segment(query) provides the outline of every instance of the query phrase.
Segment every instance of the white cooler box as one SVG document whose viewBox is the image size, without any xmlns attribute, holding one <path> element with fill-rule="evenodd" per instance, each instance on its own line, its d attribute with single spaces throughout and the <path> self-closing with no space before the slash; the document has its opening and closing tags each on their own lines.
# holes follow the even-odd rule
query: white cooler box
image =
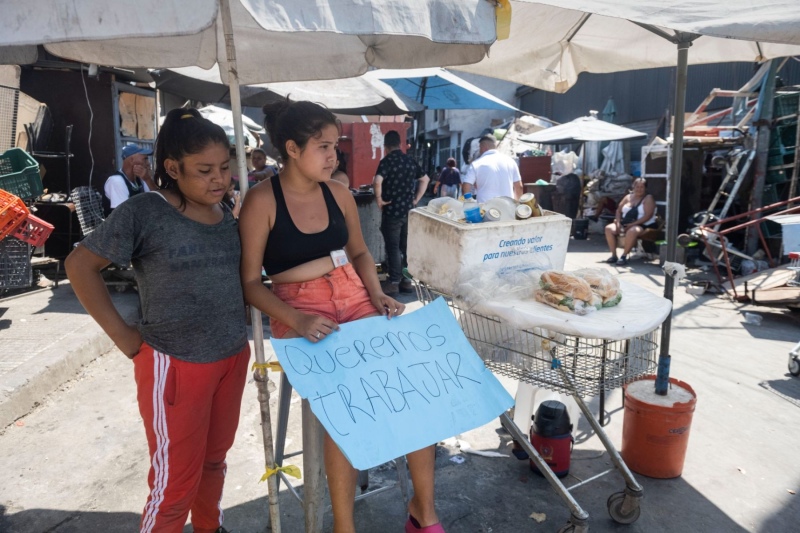
<svg viewBox="0 0 800 533">
<path fill-rule="evenodd" d="M 572 221 L 563 215 L 550 211 L 544 211 L 544 216 L 515 221 L 468 224 L 454 221 L 433 213 L 423 207 L 412 210 L 409 214 L 408 249 L 408 271 L 417 279 L 446 294 L 453 294 L 456 286 L 465 272 L 474 272 L 478 267 L 500 273 L 533 268 L 542 269 L 563 269 L 569 242 Z"/>
</svg>

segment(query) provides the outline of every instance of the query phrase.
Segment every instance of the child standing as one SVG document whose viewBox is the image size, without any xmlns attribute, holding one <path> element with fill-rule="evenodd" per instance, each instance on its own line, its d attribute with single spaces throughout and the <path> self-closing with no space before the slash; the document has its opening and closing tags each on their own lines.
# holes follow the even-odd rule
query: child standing
<svg viewBox="0 0 800 533">
<path fill-rule="evenodd" d="M 73 289 L 84 307 L 127 357 L 133 360 L 139 408 L 145 426 L 151 462 L 148 480 L 150 491 L 141 521 L 140 532 L 180 533 L 190 512 L 194 533 L 224 533 L 221 499 L 226 467 L 225 458 L 235 436 L 250 354 L 239 274 L 240 248 L 236 219 L 221 203 L 231 181 L 229 143 L 224 131 L 192 109 L 177 109 L 168 113 L 157 139 L 155 180 L 160 190 L 140 195 L 120 205 L 104 223 L 85 238 L 66 260 L 65 267 Z M 143 317 L 137 327 L 126 324 L 113 305 L 100 273 L 109 263 L 134 265 Z"/>
<path fill-rule="evenodd" d="M 340 324 L 381 314 L 390 318 L 402 313 L 405 306 L 383 293 L 377 275 L 375 265 L 362 236 L 356 205 L 349 188 L 331 179 L 337 160 L 336 147 L 339 137 L 338 121 L 328 110 L 311 102 L 291 102 L 287 100 L 265 106 L 266 124 L 274 147 L 280 151 L 284 165 L 280 173 L 252 190 L 245 198 L 240 217 L 240 232 L 242 240 L 242 279 L 247 302 L 270 316 L 273 336 L 277 338 L 302 337 L 314 343 L 337 332 Z M 434 507 L 434 446 L 429 446 L 407 455 L 414 490 L 405 527 L 405 533 L 444 533 Z M 325 434 L 324 459 L 334 519 L 334 533 L 354 533 L 353 509 L 357 472 L 330 437 Z M 264 286 L 261 279 L 262 265 L 273 283 L 272 292 Z"/>
</svg>

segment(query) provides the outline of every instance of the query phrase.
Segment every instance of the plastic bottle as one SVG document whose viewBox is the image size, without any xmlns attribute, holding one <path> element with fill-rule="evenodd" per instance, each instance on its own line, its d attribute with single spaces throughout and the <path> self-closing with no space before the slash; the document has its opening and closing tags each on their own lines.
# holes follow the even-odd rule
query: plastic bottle
<svg viewBox="0 0 800 533">
<path fill-rule="evenodd" d="M 487 201 L 484 205 L 484 207 L 487 212 L 491 209 L 495 209 L 499 210 L 501 215 L 500 220 L 503 221 L 511 221 L 515 220 L 515 212 L 516 204 L 512 198 L 506 197 L 496 197 Z"/>
<path fill-rule="evenodd" d="M 472 196 L 469 192 L 464 194 L 464 213 L 467 223 L 477 223 L 482 222 L 482 217 L 480 211 L 480 207 L 477 202 Z"/>
</svg>

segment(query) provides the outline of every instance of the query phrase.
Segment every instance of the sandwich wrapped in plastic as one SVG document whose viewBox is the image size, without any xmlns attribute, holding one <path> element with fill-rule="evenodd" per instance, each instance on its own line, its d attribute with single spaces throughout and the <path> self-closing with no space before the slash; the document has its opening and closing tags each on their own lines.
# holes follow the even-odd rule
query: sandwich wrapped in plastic
<svg viewBox="0 0 800 533">
<path fill-rule="evenodd" d="M 581 269 L 572 273 L 587 282 L 591 288 L 592 292 L 600 298 L 602 307 L 612 307 L 618 304 L 622 298 L 619 281 L 610 271 L 603 269 Z"/>
<path fill-rule="evenodd" d="M 540 275 L 539 286 L 534 292 L 535 300 L 560 310 L 582 315 L 592 312 L 602 307 L 602 298 L 593 292 L 589 283 L 580 277 L 566 272 L 555 270 L 547 270 Z"/>
</svg>

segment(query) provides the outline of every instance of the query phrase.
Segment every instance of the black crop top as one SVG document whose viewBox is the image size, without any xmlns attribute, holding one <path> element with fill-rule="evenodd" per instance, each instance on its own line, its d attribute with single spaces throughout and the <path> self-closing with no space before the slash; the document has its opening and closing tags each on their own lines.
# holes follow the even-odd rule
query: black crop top
<svg viewBox="0 0 800 533">
<path fill-rule="evenodd" d="M 327 184 L 320 183 L 328 214 L 328 227 L 320 232 L 311 234 L 301 232 L 294 223 L 288 210 L 278 174 L 270 178 L 276 203 L 276 217 L 274 225 L 270 232 L 263 259 L 263 266 L 268 275 L 278 274 L 307 262 L 328 256 L 331 251 L 344 248 L 348 241 L 349 237 L 344 216 Z"/>
</svg>

